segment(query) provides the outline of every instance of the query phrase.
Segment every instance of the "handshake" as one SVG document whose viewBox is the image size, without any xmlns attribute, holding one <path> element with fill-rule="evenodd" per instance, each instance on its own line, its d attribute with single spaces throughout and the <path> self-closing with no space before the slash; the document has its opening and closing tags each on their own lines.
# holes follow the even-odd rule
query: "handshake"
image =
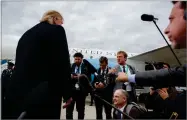
<svg viewBox="0 0 187 120">
<path fill-rule="evenodd" d="M 118 72 L 117 76 L 116 74 L 117 78 L 116 76 L 116 81 L 123 82 L 128 82 L 128 77 L 126 73 L 122 72 Z M 108 73 L 110 76 L 110 74 L 113 75 L 117 73 L 117 71 L 114 67 L 113 69 L 110 69 Z"/>
</svg>

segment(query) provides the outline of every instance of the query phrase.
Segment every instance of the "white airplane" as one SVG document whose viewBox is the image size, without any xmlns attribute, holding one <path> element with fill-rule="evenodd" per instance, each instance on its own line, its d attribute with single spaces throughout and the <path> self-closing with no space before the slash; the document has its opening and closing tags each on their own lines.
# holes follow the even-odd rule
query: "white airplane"
<svg viewBox="0 0 187 120">
<path fill-rule="evenodd" d="M 145 62 L 163 62 L 167 63 L 172 67 L 179 66 L 179 64 L 174 56 L 168 46 L 166 46 L 146 52 L 141 54 L 133 53 L 127 53 L 128 55 L 127 64 L 129 64 L 135 67 L 137 71 L 145 71 Z M 73 56 L 76 52 L 80 52 L 85 56 L 83 57 L 89 61 L 92 60 L 93 67 L 94 66 L 99 67 L 99 60 L 100 56 L 104 56 L 108 58 L 109 60 L 109 65 L 111 61 L 112 65 L 116 65 L 117 64 L 116 55 L 117 51 L 106 50 L 96 49 L 77 48 L 69 48 L 70 59 L 72 63 L 73 61 Z M 185 64 L 186 62 L 186 49 L 180 49 L 176 50 L 175 48 L 174 52 L 181 63 L 181 64 Z M 11 60 L 13 63 L 15 58 L 5 57 L 1 59 L 1 71 L 4 70 L 7 66 L 7 59 Z M 146 88 L 144 88 L 143 92 L 147 92 L 149 90 L 146 86 Z M 180 87 L 179 90 L 181 89 L 185 89 L 187 88 Z M 8 55 L 14 56 L 13 55 L 13 54 L 8 53 Z M 14 53 L 14 51 L 12 51 L 10 52 Z M 6 50 L 9 52 L 11 51 Z M 6 53 L 3 54 L 6 55 Z M 142 91 L 141 92 L 142 94 Z"/>
<path fill-rule="evenodd" d="M 145 62 L 165 62 L 169 64 L 170 64 L 171 67 L 174 67 L 179 65 L 177 61 L 170 50 L 168 46 L 166 46 L 146 52 L 141 54 L 135 53 L 128 53 L 127 51 L 128 57 L 127 63 L 133 66 L 139 71 L 145 71 Z M 78 48 L 69 48 L 70 59 L 72 63 L 73 61 L 73 56 L 76 52 L 80 52 L 83 54 L 85 59 L 93 59 L 98 60 L 99 57 L 102 56 L 109 58 L 109 62 L 116 62 L 116 55 L 117 51 L 106 50 L 96 49 Z M 3 53 L 4 55 L 2 59 L 1 60 L 1 70 L 3 69 L 2 67 L 7 65 L 7 60 L 12 60 L 14 63 L 14 58 L 15 58 L 14 51 L 11 51 L 7 50 L 7 53 L 9 56 L 6 56 L 6 53 Z M 179 50 L 174 50 L 175 53 L 181 63 L 184 64 L 186 63 L 186 49 L 177 49 Z M 14 56 L 14 57 L 8 57 L 10 56 Z M 12 54 L 10 53 L 12 52 Z"/>
</svg>

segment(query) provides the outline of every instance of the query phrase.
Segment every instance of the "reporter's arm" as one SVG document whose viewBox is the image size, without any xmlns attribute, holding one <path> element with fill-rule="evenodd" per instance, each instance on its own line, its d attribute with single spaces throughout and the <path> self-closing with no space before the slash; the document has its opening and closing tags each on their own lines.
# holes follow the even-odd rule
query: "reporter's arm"
<svg viewBox="0 0 187 120">
<path fill-rule="evenodd" d="M 150 86 L 155 85 L 161 87 L 174 86 L 172 85 L 179 86 L 186 86 L 186 65 L 185 65 L 181 67 L 179 67 L 168 69 L 163 69 L 155 71 L 138 72 L 136 73 L 135 78 L 135 82 L 138 84 L 136 85 L 145 86 Z M 130 77 L 129 75 L 129 81 L 133 82 L 133 77 Z"/>
<path fill-rule="evenodd" d="M 136 83 L 135 78 L 135 74 L 131 75 L 128 75 L 128 81 L 132 83 Z"/>
</svg>

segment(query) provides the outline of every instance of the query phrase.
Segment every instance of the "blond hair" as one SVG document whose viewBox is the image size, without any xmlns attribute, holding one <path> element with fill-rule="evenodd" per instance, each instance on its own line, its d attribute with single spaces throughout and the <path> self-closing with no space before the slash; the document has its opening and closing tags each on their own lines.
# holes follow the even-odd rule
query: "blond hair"
<svg viewBox="0 0 187 120">
<path fill-rule="evenodd" d="M 58 12 L 54 10 L 50 10 L 45 13 L 44 14 L 41 19 L 40 22 L 47 22 L 51 24 L 53 24 L 54 23 L 53 18 L 56 17 L 60 17 L 63 21 L 63 19 L 62 15 Z"/>
</svg>

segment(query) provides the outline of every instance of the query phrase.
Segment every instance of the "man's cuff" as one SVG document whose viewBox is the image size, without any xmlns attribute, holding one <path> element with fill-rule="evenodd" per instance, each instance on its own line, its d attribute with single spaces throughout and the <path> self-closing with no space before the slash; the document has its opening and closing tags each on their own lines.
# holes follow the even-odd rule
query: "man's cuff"
<svg viewBox="0 0 187 120">
<path fill-rule="evenodd" d="M 131 75 L 128 75 L 128 82 L 135 83 L 136 83 L 135 80 L 135 74 Z"/>
</svg>

